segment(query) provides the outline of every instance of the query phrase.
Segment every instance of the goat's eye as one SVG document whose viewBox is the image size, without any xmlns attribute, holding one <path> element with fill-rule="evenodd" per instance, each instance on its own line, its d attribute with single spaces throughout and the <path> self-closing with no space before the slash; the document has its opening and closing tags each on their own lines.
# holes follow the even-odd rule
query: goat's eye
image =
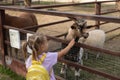
<svg viewBox="0 0 120 80">
<path fill-rule="evenodd" d="M 76 29 L 76 27 L 75 26 L 71 26 L 72 29 Z"/>
</svg>

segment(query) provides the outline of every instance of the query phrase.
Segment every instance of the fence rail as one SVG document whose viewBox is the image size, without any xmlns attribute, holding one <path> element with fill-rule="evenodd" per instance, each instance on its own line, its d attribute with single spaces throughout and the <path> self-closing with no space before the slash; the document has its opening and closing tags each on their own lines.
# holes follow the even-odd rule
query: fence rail
<svg viewBox="0 0 120 80">
<path fill-rule="evenodd" d="M 22 8 L 12 7 L 4 6 L 0 6 L 0 10 L 1 9 L 5 10 L 3 9 L 7 10 L 11 10 L 20 11 L 30 12 L 42 14 L 49 15 L 57 16 L 66 17 L 79 17 L 85 19 L 92 20 L 101 21 L 105 21 L 117 23 L 120 23 L 120 18 L 116 17 L 111 17 L 99 15 L 89 15 L 83 14 L 73 13 L 67 12 L 53 11 L 47 11 L 43 10 L 29 9 Z"/>
</svg>

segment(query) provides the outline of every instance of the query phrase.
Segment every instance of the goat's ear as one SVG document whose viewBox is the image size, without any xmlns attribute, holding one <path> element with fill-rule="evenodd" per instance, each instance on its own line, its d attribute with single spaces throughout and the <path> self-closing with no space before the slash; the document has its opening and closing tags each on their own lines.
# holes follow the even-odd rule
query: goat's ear
<svg viewBox="0 0 120 80">
<path fill-rule="evenodd" d="M 74 21 L 76 21 L 76 18 L 74 17 L 67 17 L 70 19 Z"/>
<path fill-rule="evenodd" d="M 83 26 L 83 28 L 87 28 L 87 23 L 88 22 L 84 21 Z"/>
</svg>

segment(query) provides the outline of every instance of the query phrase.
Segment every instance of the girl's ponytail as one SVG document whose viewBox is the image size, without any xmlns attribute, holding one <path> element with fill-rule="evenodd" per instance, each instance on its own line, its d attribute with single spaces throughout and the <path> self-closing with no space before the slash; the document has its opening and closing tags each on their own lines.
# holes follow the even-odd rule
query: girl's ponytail
<svg viewBox="0 0 120 80">
<path fill-rule="evenodd" d="M 33 44 L 32 49 L 32 56 L 33 54 L 32 59 L 37 60 L 37 52 Z"/>
<path fill-rule="evenodd" d="M 22 52 L 24 55 L 25 60 L 27 56 L 27 45 L 28 45 L 27 41 L 23 43 L 22 48 Z"/>
<path fill-rule="evenodd" d="M 40 39 L 38 38 L 40 37 L 36 36 L 33 42 L 32 48 L 33 58 L 35 60 L 39 59 L 38 58 L 38 53 L 40 45 L 40 44 L 36 41 Z M 39 53 L 40 53 L 40 52 L 39 51 Z"/>
</svg>

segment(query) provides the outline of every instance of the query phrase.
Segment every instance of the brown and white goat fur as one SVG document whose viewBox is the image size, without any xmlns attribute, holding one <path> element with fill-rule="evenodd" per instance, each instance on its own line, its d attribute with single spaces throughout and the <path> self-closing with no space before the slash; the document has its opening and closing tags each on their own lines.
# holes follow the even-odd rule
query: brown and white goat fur
<svg viewBox="0 0 120 80">
<path fill-rule="evenodd" d="M 24 12 L 18 16 L 14 16 L 7 14 L 5 14 L 5 25 L 7 25 L 19 28 L 24 28 L 30 26 L 38 25 L 38 23 L 35 15 L 31 13 L 28 13 Z"/>
<path fill-rule="evenodd" d="M 87 23 L 87 22 L 83 20 L 84 21 L 80 22 L 79 18 L 72 18 L 75 22 L 76 23 L 76 27 L 78 27 L 79 28 L 80 34 L 79 33 L 80 38 L 78 42 L 84 43 L 84 44 L 99 48 L 103 48 L 106 36 L 105 37 L 105 32 L 104 31 L 100 29 L 96 29 L 89 31 L 87 29 L 87 25 L 86 27 Z M 96 57 L 97 58 L 98 58 L 100 53 L 98 53 Z M 88 57 L 88 55 L 86 55 L 86 60 Z M 80 24 L 82 24 L 80 23 L 85 24 L 81 26 Z M 75 31 L 71 32 L 73 31 L 70 32 L 72 33 Z"/>
<path fill-rule="evenodd" d="M 84 41 L 84 44 L 88 45 L 99 48 L 103 48 L 105 40 L 105 32 L 103 30 L 95 29 L 97 30 L 92 30 L 88 32 L 87 31 L 88 37 L 86 38 L 81 38 L 82 42 Z M 85 50 L 87 51 L 85 58 L 86 57 L 87 60 L 88 58 L 88 54 L 89 50 Z M 100 53 L 101 52 L 97 52 L 96 59 L 99 57 Z"/>
</svg>

